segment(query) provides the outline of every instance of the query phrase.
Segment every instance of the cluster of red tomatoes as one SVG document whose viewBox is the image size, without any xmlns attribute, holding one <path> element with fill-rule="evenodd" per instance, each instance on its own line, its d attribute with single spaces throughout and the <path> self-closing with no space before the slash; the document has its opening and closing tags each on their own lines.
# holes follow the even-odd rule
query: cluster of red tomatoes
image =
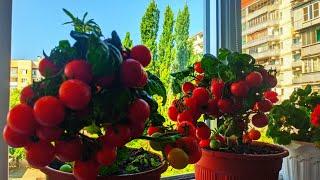
<svg viewBox="0 0 320 180">
<path fill-rule="evenodd" d="M 278 102 L 277 93 L 270 90 L 272 88 L 276 86 L 277 82 L 276 78 L 263 68 L 249 73 L 242 79 L 231 83 L 225 83 L 222 79 L 216 78 L 212 79 L 208 87 L 202 86 L 198 86 L 205 76 L 204 72 L 199 61 L 194 64 L 194 71 L 196 72 L 195 83 L 191 82 L 187 82 L 183 83 L 181 88 L 183 93 L 183 97 L 177 100 L 174 100 L 168 111 L 168 117 L 173 121 L 177 122 L 177 131 L 184 136 L 191 137 L 197 140 L 201 148 L 210 147 L 214 150 L 217 146 L 217 143 L 222 144 L 227 144 L 227 137 L 225 137 L 216 132 L 213 136 L 209 127 L 205 123 L 196 121 L 204 114 L 211 117 L 218 118 L 225 116 L 231 115 L 248 110 L 244 108 L 243 100 L 247 98 L 251 89 L 256 89 L 266 85 L 267 89 L 260 98 L 256 101 L 250 111 L 254 114 L 251 119 L 253 125 L 258 128 L 265 127 L 268 123 L 268 119 L 265 113 L 271 110 L 273 103 Z M 248 132 L 244 133 L 242 139 L 247 143 L 260 138 L 260 132 L 253 128 Z M 239 126 L 245 126 L 244 121 L 243 124 L 239 124 Z M 237 127 L 243 130 L 245 127 Z"/>
<path fill-rule="evenodd" d="M 25 147 L 26 151 L 26 158 L 30 165 L 37 168 L 41 168 L 50 164 L 56 158 L 64 162 L 70 162 L 75 161 L 73 172 L 77 179 L 95 179 L 98 173 L 98 169 L 100 165 L 110 166 L 115 160 L 117 155 L 117 148 L 123 146 L 133 138 L 143 135 L 146 120 L 150 117 L 150 108 L 148 103 L 142 99 L 136 98 L 129 104 L 126 116 L 129 122 L 105 127 L 103 136 L 96 139 L 100 146 L 88 161 L 83 161 L 83 154 L 87 153 L 85 149 L 83 141 L 84 137 L 77 133 L 71 137 L 63 138 L 68 132 L 60 126 L 66 118 L 68 112 L 80 113 L 87 110 L 91 103 L 94 91 L 92 87 L 95 86 L 110 87 L 115 82 L 127 88 L 143 88 L 147 83 L 148 76 L 144 68 L 151 62 L 151 54 L 148 48 L 142 45 L 139 45 L 132 48 L 129 54 L 125 54 L 124 60 L 120 66 L 119 72 L 119 76 L 94 77 L 90 63 L 83 59 L 77 59 L 69 61 L 61 70 L 53 62 L 48 59 L 41 60 L 39 67 L 39 71 L 45 78 L 49 78 L 62 72 L 62 82 L 56 96 L 45 96 L 39 97 L 30 85 L 22 89 L 20 100 L 21 103 L 12 108 L 8 113 L 7 118 L 7 124 L 3 131 L 3 136 L 8 145 L 15 147 Z"/>
</svg>

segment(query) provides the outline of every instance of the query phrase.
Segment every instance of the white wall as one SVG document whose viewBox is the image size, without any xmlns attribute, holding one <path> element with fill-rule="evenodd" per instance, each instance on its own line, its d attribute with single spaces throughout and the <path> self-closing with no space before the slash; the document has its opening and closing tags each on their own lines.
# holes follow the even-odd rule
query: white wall
<svg viewBox="0 0 320 180">
<path fill-rule="evenodd" d="M 9 64 L 11 57 L 11 34 L 12 4 L 12 0 L 0 0 L 0 58 L 0 121 L 1 133 L 2 135 L 2 130 L 6 121 L 6 114 L 8 110 L 9 96 L 9 74 L 10 64 Z M 2 136 L 0 139 L 0 180 L 6 180 L 8 177 L 8 147 L 4 142 Z"/>
</svg>

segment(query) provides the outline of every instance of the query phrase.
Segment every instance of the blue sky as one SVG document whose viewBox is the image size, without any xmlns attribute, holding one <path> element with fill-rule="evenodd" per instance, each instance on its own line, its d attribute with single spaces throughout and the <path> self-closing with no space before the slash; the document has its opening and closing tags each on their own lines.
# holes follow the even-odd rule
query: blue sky
<svg viewBox="0 0 320 180">
<path fill-rule="evenodd" d="M 64 39 L 69 39 L 69 33 L 72 28 L 70 25 L 62 25 L 62 23 L 69 21 L 68 17 L 62 12 L 62 8 L 66 8 L 75 15 L 81 17 L 86 12 L 88 12 L 88 18 L 94 18 L 96 22 L 100 25 L 106 38 L 112 30 L 117 30 L 121 38 L 124 38 L 125 33 L 129 31 L 135 44 L 140 43 L 140 21 L 149 3 L 149 0 L 62 0 L 46 1 L 42 0 L 21 0 L 23 1 L 13 0 L 12 45 L 12 58 L 17 59 L 35 59 L 38 55 L 42 55 L 42 50 L 48 52 L 57 45 L 58 41 Z M 190 30 L 191 35 L 203 30 L 203 0 L 156 0 L 160 11 L 160 29 L 163 23 L 163 14 L 166 6 L 170 5 L 176 15 L 179 9 L 182 9 L 185 3 L 189 5 L 191 25 Z"/>
</svg>

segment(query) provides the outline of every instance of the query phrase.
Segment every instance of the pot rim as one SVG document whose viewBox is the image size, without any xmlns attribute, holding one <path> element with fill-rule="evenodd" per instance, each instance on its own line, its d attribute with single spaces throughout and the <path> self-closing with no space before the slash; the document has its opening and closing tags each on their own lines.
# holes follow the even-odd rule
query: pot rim
<svg viewBox="0 0 320 180">
<path fill-rule="evenodd" d="M 162 174 L 168 167 L 168 163 L 163 159 L 163 157 L 158 154 L 148 151 L 150 153 L 159 156 L 162 161 L 161 165 L 160 165 L 157 167 L 156 168 L 141 172 L 129 174 L 114 175 L 106 176 L 109 177 L 119 177 L 134 176 L 139 175 L 148 174 L 156 172 L 158 172 Z M 45 167 L 40 169 L 40 170 L 46 174 L 47 173 L 57 173 L 62 174 L 68 176 L 73 176 L 73 173 L 70 173 L 62 171 L 52 168 L 48 166 Z M 100 175 L 97 177 L 105 177 Z"/>
<path fill-rule="evenodd" d="M 227 152 L 214 151 L 212 150 L 202 148 L 203 152 L 203 153 L 207 154 L 207 155 L 221 158 L 230 159 L 249 160 L 269 160 L 283 158 L 288 156 L 289 155 L 289 151 L 286 149 L 278 145 L 261 142 L 255 141 L 252 143 L 259 146 L 267 146 L 272 147 L 276 149 L 282 150 L 282 152 L 274 154 L 239 154 Z"/>
</svg>

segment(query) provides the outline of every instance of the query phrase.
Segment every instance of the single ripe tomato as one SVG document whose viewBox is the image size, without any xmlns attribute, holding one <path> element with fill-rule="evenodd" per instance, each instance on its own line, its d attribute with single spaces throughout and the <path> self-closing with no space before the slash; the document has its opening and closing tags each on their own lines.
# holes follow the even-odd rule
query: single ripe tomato
<svg viewBox="0 0 320 180">
<path fill-rule="evenodd" d="M 116 147 L 121 147 L 123 146 L 130 140 L 131 136 L 131 131 L 128 125 L 117 125 L 114 127 L 110 127 L 106 128 L 106 132 L 105 135 L 100 138 L 103 143 L 106 144 L 106 143 L 112 145 Z"/>
<path fill-rule="evenodd" d="M 273 105 L 271 101 L 267 99 L 264 99 L 256 103 L 256 106 L 259 111 L 263 112 L 267 112 L 271 110 L 272 109 L 272 105 Z"/>
<path fill-rule="evenodd" d="M 49 127 L 41 126 L 37 128 L 36 133 L 37 136 L 40 140 L 45 141 L 51 142 L 54 141 L 58 140 L 62 135 L 63 133 L 63 129 L 62 129 L 58 127 Z"/>
<path fill-rule="evenodd" d="M 196 74 L 195 82 L 197 85 L 204 79 L 204 75 L 202 74 L 198 74 L 197 76 Z"/>
<path fill-rule="evenodd" d="M 202 153 L 201 149 L 198 144 L 198 141 L 193 137 L 182 137 L 176 141 L 176 146 L 186 152 L 189 157 L 189 164 L 193 164 L 200 160 Z"/>
<path fill-rule="evenodd" d="M 191 93 L 194 89 L 196 87 L 190 82 L 185 82 L 182 86 L 182 90 L 184 93 L 185 94 Z"/>
<path fill-rule="evenodd" d="M 160 128 L 159 127 L 151 126 L 150 126 L 147 131 L 147 133 L 150 137 L 153 133 L 158 132 L 160 131 Z"/>
<path fill-rule="evenodd" d="M 178 122 L 181 123 L 185 121 L 189 122 L 193 122 L 193 117 L 194 119 L 192 112 L 193 111 L 187 110 L 183 111 L 183 112 L 178 114 L 177 119 Z"/>
<path fill-rule="evenodd" d="M 116 160 L 117 154 L 117 149 L 116 147 L 111 145 L 105 144 L 101 150 L 97 152 L 96 157 L 96 161 L 100 164 L 106 166 L 112 165 L 112 163 Z"/>
<path fill-rule="evenodd" d="M 196 129 L 196 134 L 197 138 L 202 140 L 203 139 L 209 139 L 211 134 L 211 129 L 206 125 L 202 125 L 204 126 L 198 127 Z"/>
<path fill-rule="evenodd" d="M 24 87 L 21 92 L 20 95 L 20 103 L 24 103 L 26 104 L 30 103 L 33 99 L 35 95 L 33 90 L 31 86 L 31 85 Z"/>
<path fill-rule="evenodd" d="M 216 116 L 214 117 L 219 117 L 220 115 L 220 114 L 218 106 L 218 100 L 216 99 L 210 99 L 208 102 L 207 108 L 206 109 L 206 113 L 209 115 Z"/>
<path fill-rule="evenodd" d="M 204 71 L 201 66 L 201 62 L 196 62 L 194 65 L 194 70 L 199 73 L 203 73 Z"/>
<path fill-rule="evenodd" d="M 49 77 L 55 75 L 59 70 L 55 64 L 51 61 L 47 59 L 43 58 L 45 59 L 42 59 L 39 63 L 39 70 L 40 74 L 44 77 Z"/>
<path fill-rule="evenodd" d="M 177 126 L 177 130 L 181 135 L 186 136 L 193 136 L 191 137 L 195 136 L 196 129 L 194 125 L 190 122 L 188 121 L 184 121 L 180 123 Z"/>
<path fill-rule="evenodd" d="M 275 76 L 268 74 L 270 75 L 266 76 L 266 79 L 265 79 L 270 88 L 274 88 L 277 84 L 277 80 Z"/>
<path fill-rule="evenodd" d="M 189 162 L 189 158 L 188 156 L 182 149 L 178 148 L 173 148 L 168 154 L 167 159 L 169 163 L 173 168 L 177 169 L 181 169 L 185 168 L 188 164 Z"/>
<path fill-rule="evenodd" d="M 234 112 L 233 107 L 233 102 L 229 99 L 220 99 L 217 104 L 219 109 L 220 109 L 221 112 L 226 113 L 230 113 Z"/>
<path fill-rule="evenodd" d="M 179 113 L 177 109 L 174 105 L 172 105 L 168 108 L 168 112 L 167 113 L 169 118 L 173 121 L 177 121 L 177 117 Z"/>
<path fill-rule="evenodd" d="M 237 97 L 246 97 L 249 91 L 249 88 L 246 82 L 244 81 L 240 81 L 232 83 L 230 89 L 232 94 Z"/>
<path fill-rule="evenodd" d="M 263 68 L 261 68 L 257 71 L 262 75 L 263 79 L 263 81 L 266 81 L 267 77 L 269 74 L 267 70 Z"/>
<path fill-rule="evenodd" d="M 195 110 L 200 108 L 198 103 L 197 102 L 196 98 L 193 97 L 195 96 L 190 96 L 192 97 L 184 97 L 184 104 L 190 109 L 191 109 Z"/>
<path fill-rule="evenodd" d="M 71 61 L 65 66 L 64 71 L 65 76 L 69 79 L 77 79 L 82 81 L 88 84 L 92 81 L 93 77 L 92 69 L 90 64 L 86 61 L 84 60 L 76 59 Z"/>
<path fill-rule="evenodd" d="M 207 105 L 210 97 L 209 93 L 206 88 L 202 87 L 197 87 L 199 88 L 195 88 L 193 91 L 193 97 L 196 101 L 198 105 L 203 106 L 203 105 Z"/>
<path fill-rule="evenodd" d="M 3 138 L 6 143 L 10 146 L 15 148 L 22 147 L 23 147 L 31 143 L 30 138 L 28 135 L 18 133 L 11 129 L 9 126 L 5 125 L 5 126 L 3 130 Z"/>
<path fill-rule="evenodd" d="M 252 143 L 252 139 L 250 137 L 248 133 L 245 133 L 242 137 L 242 139 L 243 143 L 248 144 Z"/>
<path fill-rule="evenodd" d="M 252 124 L 256 127 L 260 128 L 264 127 L 268 125 L 268 121 L 269 121 L 267 116 L 263 113 L 259 113 L 255 114 L 252 118 Z"/>
<path fill-rule="evenodd" d="M 212 79 L 210 89 L 211 92 L 215 98 L 220 99 L 222 97 L 225 85 L 226 84 L 222 81 L 224 80 L 218 79 Z"/>
<path fill-rule="evenodd" d="M 173 146 L 169 144 L 167 144 L 164 149 L 165 154 L 167 157 L 169 153 L 173 148 Z"/>
<path fill-rule="evenodd" d="M 143 122 L 138 123 L 130 124 L 131 130 L 131 137 L 134 138 L 140 137 L 143 133 L 145 128 L 145 123 Z"/>
<path fill-rule="evenodd" d="M 264 93 L 264 98 L 268 99 L 269 100 L 273 103 L 277 103 L 279 100 L 277 96 L 279 95 L 274 91 L 269 90 L 265 92 Z"/>
<path fill-rule="evenodd" d="M 61 161 L 66 162 L 70 162 L 80 160 L 82 155 L 83 150 L 83 146 L 81 140 L 78 138 L 73 138 L 75 139 L 68 140 L 64 140 L 56 141 L 55 143 L 56 153 L 56 157 Z"/>
<path fill-rule="evenodd" d="M 37 168 L 42 168 L 48 165 L 54 160 L 55 154 L 55 149 L 53 145 L 49 142 L 45 142 L 39 141 L 41 142 L 33 143 L 29 144 L 26 150 L 26 159 L 31 166 Z"/>
<path fill-rule="evenodd" d="M 249 138 L 253 140 L 257 140 L 261 137 L 261 133 L 257 130 L 253 129 L 251 129 L 248 134 Z"/>
<path fill-rule="evenodd" d="M 98 163 L 94 160 L 90 160 L 88 161 L 75 161 L 73 169 L 73 173 L 74 177 L 78 180 L 93 180 L 97 178 L 98 174 L 99 167 L 99 163 Z"/>
<path fill-rule="evenodd" d="M 26 134 L 30 135 L 34 133 L 37 125 L 34 115 L 33 109 L 29 106 L 25 104 L 20 104 L 15 106 L 8 112 L 7 117 L 7 125 L 13 130 L 17 132 L 22 134 Z"/>
<path fill-rule="evenodd" d="M 131 58 L 132 58 L 138 61 L 142 64 L 143 67 L 145 67 L 149 65 L 151 61 L 151 53 L 150 51 L 146 46 L 142 45 L 138 45 L 134 46 L 131 50 L 130 54 Z"/>
<path fill-rule="evenodd" d="M 53 96 L 43 96 L 35 102 L 34 107 L 34 114 L 37 121 L 40 125 L 48 127 L 54 127 L 58 125 L 64 120 L 65 114 L 65 108 L 62 102 L 57 98 Z"/>
<path fill-rule="evenodd" d="M 59 89 L 59 97 L 62 102 L 69 108 L 73 110 L 80 110 L 85 109 L 85 108 L 89 103 L 91 99 L 91 89 L 88 85 L 83 82 L 79 80 L 73 79 L 75 80 L 68 80 L 62 83 Z"/>
<path fill-rule="evenodd" d="M 132 88 L 137 87 L 142 87 L 146 85 L 147 81 L 145 81 L 146 77 L 143 77 L 147 75 L 146 74 L 144 70 L 142 65 L 137 61 L 133 59 L 128 59 L 122 63 L 120 70 L 121 80 L 122 84 L 126 87 Z"/>
<path fill-rule="evenodd" d="M 245 80 L 248 86 L 251 87 L 257 87 L 261 86 L 261 85 L 263 82 L 263 78 L 261 74 L 262 73 L 256 72 L 258 71 L 254 71 L 250 73 L 246 76 L 246 80 Z"/>
<path fill-rule="evenodd" d="M 199 146 L 202 148 L 208 148 L 210 144 L 210 141 L 212 140 L 208 139 L 202 139 L 201 141 L 200 139 Z"/>
<path fill-rule="evenodd" d="M 128 115 L 129 121 L 134 124 L 134 123 L 138 123 L 143 122 L 143 123 L 149 118 L 150 114 L 150 107 L 148 103 L 142 99 L 137 99 L 129 106 Z"/>
</svg>

